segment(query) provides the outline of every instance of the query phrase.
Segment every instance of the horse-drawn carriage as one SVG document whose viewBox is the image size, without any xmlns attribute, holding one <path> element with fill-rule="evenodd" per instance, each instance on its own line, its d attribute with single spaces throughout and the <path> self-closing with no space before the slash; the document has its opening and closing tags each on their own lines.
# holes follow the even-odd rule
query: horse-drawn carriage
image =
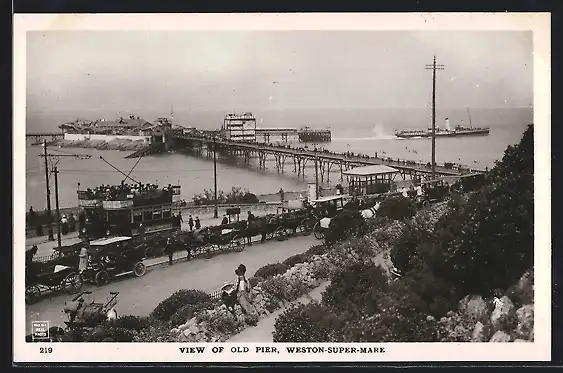
<svg viewBox="0 0 563 373">
<path fill-rule="evenodd" d="M 135 276 L 139 277 L 145 274 L 146 268 L 143 262 L 145 255 L 146 247 L 141 243 L 133 241 L 131 237 L 124 236 L 101 239 L 90 242 L 90 248 L 87 268 L 82 272 L 82 277 L 85 282 L 92 282 L 100 286 L 108 283 L 111 278 L 128 273 L 133 272 Z"/>
<path fill-rule="evenodd" d="M 432 203 L 444 201 L 448 199 L 450 195 L 450 186 L 445 180 L 441 179 L 434 179 L 436 180 L 422 181 L 421 184 L 422 194 L 415 197 L 418 207 L 426 207 Z"/>
<path fill-rule="evenodd" d="M 317 220 L 314 226 L 313 231 L 315 238 L 320 240 L 324 239 L 327 244 L 332 244 L 351 235 L 364 233 L 366 226 L 366 220 L 375 217 L 380 204 L 381 198 L 374 198 L 368 201 L 361 202 L 353 199 L 348 202 L 346 197 L 341 195 L 325 197 L 312 201 L 315 205 L 314 213 Z"/>
<path fill-rule="evenodd" d="M 25 283 L 26 287 L 25 298 L 27 303 L 33 303 L 38 300 L 42 292 L 47 290 L 59 292 L 64 291 L 72 294 L 80 290 L 82 286 L 82 282 L 77 266 L 66 265 L 57 258 L 42 262 L 32 260 L 36 250 L 33 249 L 26 252 Z"/>
</svg>

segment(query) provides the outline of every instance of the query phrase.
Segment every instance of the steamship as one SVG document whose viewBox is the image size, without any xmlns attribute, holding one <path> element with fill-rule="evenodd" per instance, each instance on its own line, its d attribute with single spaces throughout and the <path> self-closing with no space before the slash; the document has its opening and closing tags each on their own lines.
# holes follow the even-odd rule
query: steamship
<svg viewBox="0 0 563 373">
<path fill-rule="evenodd" d="M 445 128 L 435 127 L 435 137 L 457 137 L 464 136 L 487 135 L 489 134 L 489 127 L 472 127 L 474 126 L 467 127 L 459 125 L 452 129 L 450 127 L 450 123 L 448 118 L 445 118 Z M 432 137 L 432 127 L 425 130 L 417 129 L 411 129 L 403 130 L 395 132 L 395 136 L 399 138 L 423 138 Z"/>
</svg>

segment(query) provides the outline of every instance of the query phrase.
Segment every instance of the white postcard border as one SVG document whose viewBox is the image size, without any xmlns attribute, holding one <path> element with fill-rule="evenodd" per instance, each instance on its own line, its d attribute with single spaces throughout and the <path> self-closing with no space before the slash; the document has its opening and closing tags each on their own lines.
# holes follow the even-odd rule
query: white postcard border
<svg viewBox="0 0 563 373">
<path fill-rule="evenodd" d="M 14 312 L 13 322 L 14 362 L 208 362 L 341 361 L 369 361 L 392 362 L 409 361 L 545 361 L 551 358 L 551 118 L 551 96 L 550 13 L 417 13 L 387 14 L 359 13 L 301 14 L 46 14 L 14 14 L 14 136 L 14 199 L 14 231 L 13 294 L 18 295 L 13 298 Z M 191 344 L 206 347 L 203 354 L 187 354 L 179 352 L 179 347 L 186 347 L 190 344 L 170 343 L 68 343 L 45 344 L 25 342 L 24 256 L 25 238 L 25 171 L 26 32 L 33 30 L 267 30 L 283 30 L 532 30 L 534 45 L 535 198 L 535 341 L 531 343 L 447 343 L 303 344 L 252 343 L 238 344 Z M 385 353 L 344 353 L 276 354 L 255 352 L 255 346 L 272 346 L 282 350 L 285 346 L 315 346 L 384 347 Z M 231 347 L 249 347 L 248 353 L 231 353 Z M 40 353 L 40 347 L 52 347 L 52 353 Z M 224 347 L 223 353 L 213 353 L 212 347 Z"/>
</svg>

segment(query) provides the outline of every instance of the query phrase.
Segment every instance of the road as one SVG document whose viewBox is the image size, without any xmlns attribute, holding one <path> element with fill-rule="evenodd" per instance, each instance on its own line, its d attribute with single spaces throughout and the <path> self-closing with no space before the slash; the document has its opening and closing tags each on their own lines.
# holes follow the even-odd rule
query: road
<svg viewBox="0 0 563 373">
<path fill-rule="evenodd" d="M 293 255 L 304 252 L 319 242 L 311 235 L 294 237 L 284 241 L 268 241 L 262 244 L 258 243 L 248 246 L 240 253 L 235 252 L 222 254 L 209 259 L 199 258 L 189 261 L 180 261 L 171 266 L 165 265 L 148 269 L 145 275 L 139 278 L 124 276 L 103 287 L 97 287 L 90 285 L 83 287 L 93 292 L 91 296 L 98 302 L 102 302 L 108 297 L 110 292 L 120 292 L 118 299 L 117 310 L 119 315 L 129 315 L 146 316 L 163 300 L 176 291 L 182 289 L 199 289 L 210 293 L 221 287 L 224 283 L 235 279 L 234 269 L 241 263 L 245 264 L 247 268 L 247 277 L 251 277 L 257 269 L 267 264 L 281 261 Z M 26 306 L 26 329 L 29 334 L 31 321 L 49 321 L 52 327 L 58 325 L 63 326 L 66 317 L 62 311 L 65 301 L 70 300 L 72 296 L 67 294 L 57 294 L 53 293 L 34 304 Z"/>
</svg>

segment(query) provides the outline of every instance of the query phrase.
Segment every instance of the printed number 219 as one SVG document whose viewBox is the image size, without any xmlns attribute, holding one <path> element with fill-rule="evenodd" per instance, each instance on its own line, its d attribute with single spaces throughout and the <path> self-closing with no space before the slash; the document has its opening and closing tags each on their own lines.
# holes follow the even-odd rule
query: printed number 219
<svg viewBox="0 0 563 373">
<path fill-rule="evenodd" d="M 40 347 L 40 353 L 51 353 L 53 352 L 53 348 L 51 347 Z"/>
</svg>

